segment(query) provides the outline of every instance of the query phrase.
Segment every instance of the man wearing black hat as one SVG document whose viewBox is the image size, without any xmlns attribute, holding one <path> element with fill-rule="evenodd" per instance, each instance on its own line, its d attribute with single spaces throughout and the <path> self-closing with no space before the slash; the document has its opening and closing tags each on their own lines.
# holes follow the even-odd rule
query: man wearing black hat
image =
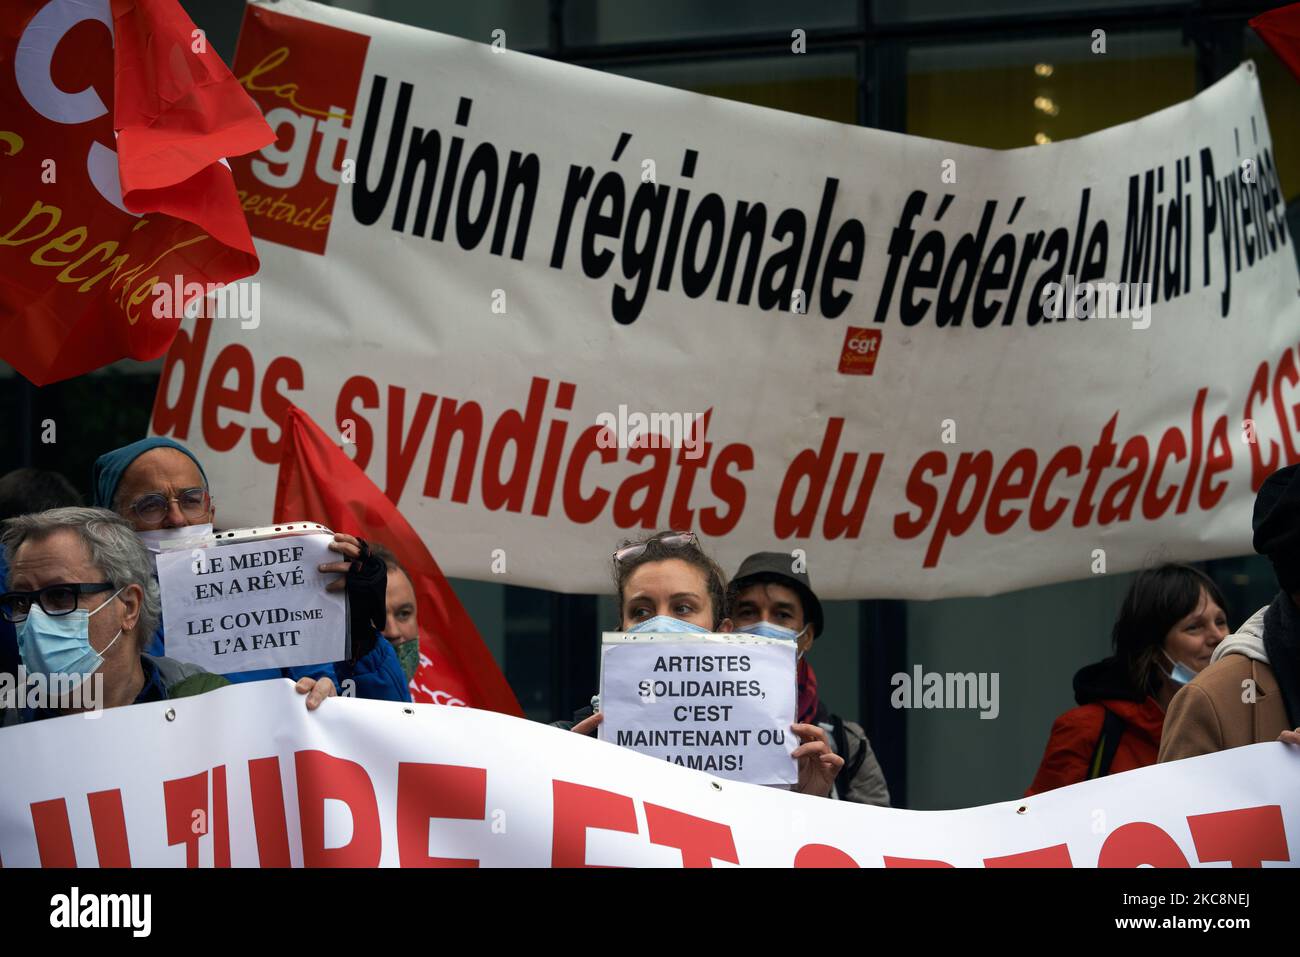
<svg viewBox="0 0 1300 957">
<path fill-rule="evenodd" d="M 833 795 L 841 800 L 889 807 L 889 792 L 882 771 L 862 727 L 830 713 L 819 701 L 815 675 L 805 656 L 824 627 L 822 605 L 813 591 L 803 561 L 786 552 L 759 552 L 745 558 L 727 590 L 727 609 L 736 631 L 795 641 L 798 655 L 798 722 L 820 724 L 834 749 L 846 762 L 836 778 Z"/>
<path fill-rule="evenodd" d="M 1270 559 L 1281 590 L 1272 601 L 1216 647 L 1210 664 L 1172 699 L 1167 712 L 1158 760 L 1164 762 L 1251 744 L 1279 740 L 1300 746 L 1300 465 L 1291 465 L 1272 473 L 1258 492 L 1253 513 L 1254 550 Z"/>
</svg>

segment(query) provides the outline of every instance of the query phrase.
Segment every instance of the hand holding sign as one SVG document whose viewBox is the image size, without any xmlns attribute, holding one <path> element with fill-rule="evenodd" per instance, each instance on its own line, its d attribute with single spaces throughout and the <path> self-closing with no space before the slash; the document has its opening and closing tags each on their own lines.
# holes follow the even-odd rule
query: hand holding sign
<svg viewBox="0 0 1300 957">
<path fill-rule="evenodd" d="M 342 591 L 346 585 L 346 576 L 353 562 L 361 559 L 363 542 L 354 536 L 341 533 L 336 533 L 333 540 L 328 546 L 329 550 L 344 556 L 347 560 L 320 564 L 317 568 L 319 572 L 337 574 L 341 576 L 331 581 L 326 587 L 328 591 Z"/>
<path fill-rule="evenodd" d="M 354 661 L 370 653 L 376 645 L 377 634 L 384 629 L 386 610 L 385 602 L 387 579 L 387 569 L 383 561 L 372 554 L 365 540 L 347 534 L 337 533 L 328 548 L 350 560 L 346 562 L 321 563 L 317 569 L 321 572 L 341 575 L 326 586 L 328 591 L 337 592 L 346 589 L 348 601 L 351 640 L 351 657 Z"/>
<path fill-rule="evenodd" d="M 817 796 L 829 796 L 836 777 L 844 765 L 843 757 L 834 753 L 829 744 L 825 731 L 817 725 L 796 723 L 790 727 L 803 743 L 791 754 L 798 762 L 798 781 L 794 789 L 801 793 Z"/>
</svg>

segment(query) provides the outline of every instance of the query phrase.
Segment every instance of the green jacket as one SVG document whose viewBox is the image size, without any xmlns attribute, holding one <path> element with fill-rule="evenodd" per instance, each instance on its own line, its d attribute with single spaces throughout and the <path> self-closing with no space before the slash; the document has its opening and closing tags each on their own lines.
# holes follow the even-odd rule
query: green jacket
<svg viewBox="0 0 1300 957">
<path fill-rule="evenodd" d="M 198 695 L 231 684 L 228 680 L 220 675 L 207 672 L 196 665 L 181 662 L 162 656 L 141 655 L 155 666 L 169 699 Z"/>
</svg>

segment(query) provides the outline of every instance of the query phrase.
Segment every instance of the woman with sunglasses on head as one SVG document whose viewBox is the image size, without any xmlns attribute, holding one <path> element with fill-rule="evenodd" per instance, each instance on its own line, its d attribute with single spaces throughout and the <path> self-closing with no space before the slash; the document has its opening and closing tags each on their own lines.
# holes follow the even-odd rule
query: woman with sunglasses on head
<svg viewBox="0 0 1300 957">
<path fill-rule="evenodd" d="M 94 463 L 92 483 L 96 506 L 113 510 L 132 525 L 143 544 L 156 555 L 167 542 L 212 536 L 215 508 L 204 470 L 196 456 L 185 446 L 166 437 L 152 437 L 103 454 Z M 320 571 L 339 574 L 327 587 L 328 591 L 348 591 L 354 657 L 348 661 L 232 673 L 226 676 L 232 683 L 286 677 L 307 691 L 324 698 L 336 694 L 341 680 L 354 681 L 356 697 L 406 701 L 411 700 L 401 665 L 389 642 L 379 640 L 385 619 L 386 569 L 382 561 L 372 555 L 364 542 L 350 535 L 336 534 L 328 547 L 346 560 L 320 566 Z M 162 621 L 144 650 L 153 655 L 165 654 L 165 635 Z"/>
<path fill-rule="evenodd" d="M 667 531 L 636 541 L 627 541 L 613 554 L 613 573 L 619 601 L 621 631 L 650 633 L 679 632 L 731 632 L 732 623 L 725 615 L 726 579 L 719 565 L 704 553 L 694 533 Z M 793 754 L 798 762 L 799 778 L 794 791 L 828 797 L 844 760 L 830 749 L 825 733 L 818 725 L 794 723 L 792 729 L 802 742 Z M 584 717 L 571 727 L 573 731 L 592 735 L 604 717 L 597 712 Z"/>
</svg>

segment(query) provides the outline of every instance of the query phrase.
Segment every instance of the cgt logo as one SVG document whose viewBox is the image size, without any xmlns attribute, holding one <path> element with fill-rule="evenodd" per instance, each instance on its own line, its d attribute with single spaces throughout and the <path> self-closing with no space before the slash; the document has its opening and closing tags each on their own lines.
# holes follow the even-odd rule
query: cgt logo
<svg viewBox="0 0 1300 957">
<path fill-rule="evenodd" d="M 846 334 L 838 369 L 839 373 L 857 375 L 871 375 L 874 370 L 883 334 L 878 330 L 856 327 L 847 327 Z"/>
<path fill-rule="evenodd" d="M 249 95 L 259 104 L 278 139 L 257 153 L 231 159 L 230 163 L 250 229 L 255 236 L 318 254 L 324 253 L 367 50 L 369 37 L 250 5 L 246 9 L 233 71 Z"/>
<path fill-rule="evenodd" d="M 48 121 L 71 127 L 93 122 L 95 132 L 103 139 L 112 129 L 103 118 L 111 112 L 91 82 L 71 92 L 56 78 L 56 63 L 83 62 L 104 56 L 102 48 L 90 45 L 103 38 L 82 28 L 83 23 L 99 22 L 107 29 L 111 43 L 114 28 L 108 0 L 74 3 L 67 0 L 52 0 L 39 9 L 23 29 L 14 55 L 13 70 L 17 85 L 28 106 Z M 119 179 L 117 153 L 97 138 L 90 140 L 85 159 L 85 171 L 91 183 L 104 199 L 129 215 L 139 216 L 124 207 Z M 67 49 L 59 50 L 71 34 Z"/>
</svg>

